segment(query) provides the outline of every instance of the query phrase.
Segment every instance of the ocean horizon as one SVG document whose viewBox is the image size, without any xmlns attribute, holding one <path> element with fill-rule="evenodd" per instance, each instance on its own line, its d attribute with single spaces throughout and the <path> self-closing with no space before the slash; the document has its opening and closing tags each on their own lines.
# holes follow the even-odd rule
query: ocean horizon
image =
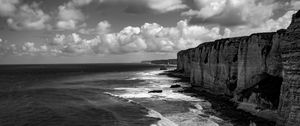
<svg viewBox="0 0 300 126">
<path fill-rule="evenodd" d="M 0 0 L 0 126 L 299 126 L 300 120 L 300 0 Z"/>
</svg>

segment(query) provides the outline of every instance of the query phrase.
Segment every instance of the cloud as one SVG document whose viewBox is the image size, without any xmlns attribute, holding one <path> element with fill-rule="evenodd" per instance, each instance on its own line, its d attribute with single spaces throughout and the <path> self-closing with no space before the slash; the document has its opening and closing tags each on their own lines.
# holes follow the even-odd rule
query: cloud
<svg viewBox="0 0 300 126">
<path fill-rule="evenodd" d="M 27 42 L 22 46 L 22 50 L 26 52 L 33 53 L 38 51 L 39 49 L 36 48 L 34 43 L 32 42 Z"/>
<path fill-rule="evenodd" d="M 74 30 L 78 28 L 78 24 L 83 22 L 85 19 L 86 18 L 83 13 L 80 9 L 80 7 L 87 5 L 89 5 L 94 0 L 72 0 L 67 3 L 58 7 L 58 18 L 59 20 L 57 21 L 56 26 L 58 29 L 65 30 Z"/>
<path fill-rule="evenodd" d="M 34 2 L 29 5 L 30 4 L 26 4 L 18 5 L 21 3 L 17 0 L 0 0 L 0 16 L 7 18 L 6 21 L 11 28 L 15 30 L 21 30 L 25 29 L 36 30 L 47 29 L 51 29 L 51 27 L 48 23 L 49 19 L 50 21 L 50 17 L 48 14 L 44 13 L 44 11 L 39 8 L 39 4 L 38 4 Z"/>
<path fill-rule="evenodd" d="M 83 34 L 87 34 L 92 35 L 90 34 L 94 35 L 101 34 L 105 34 L 109 32 L 111 27 L 111 24 L 107 21 L 106 20 L 98 22 L 97 26 L 94 28 L 86 29 L 88 28 L 83 28 L 79 30 L 79 33 Z"/>
<path fill-rule="evenodd" d="M 40 54 L 47 55 L 87 55 L 110 54 L 122 54 L 138 52 L 175 52 L 179 50 L 185 49 L 197 46 L 200 43 L 216 39 L 221 38 L 220 29 L 216 27 L 212 28 L 207 28 L 203 26 L 190 26 L 187 24 L 187 20 L 179 21 L 175 27 L 164 27 L 156 23 L 146 23 L 140 27 L 136 27 L 128 26 L 124 28 L 119 32 L 115 33 L 107 33 L 95 34 L 93 38 L 87 39 L 82 36 L 82 34 L 75 33 L 67 34 L 56 34 L 51 42 L 45 43 L 39 46 L 32 42 L 26 42 L 25 44 L 18 46 L 16 50 L 19 50 L 18 55 L 36 55 Z M 111 26 L 107 21 L 102 21 L 97 24 L 96 30 L 97 29 L 101 31 L 105 30 Z"/>
<path fill-rule="evenodd" d="M 0 55 L 16 55 L 17 53 L 17 49 L 15 44 L 11 44 L 5 40 L 1 39 L 0 44 Z"/>
<path fill-rule="evenodd" d="M 21 30 L 25 29 L 32 30 L 52 29 L 52 26 L 49 24 L 51 17 L 42 10 L 36 2 L 32 2 L 31 4 L 23 3 L 19 0 L 0 0 L 0 16 L 5 17 L 7 18 L 7 22 L 10 27 L 15 30 Z M 72 0 L 58 7 L 58 18 L 57 16 L 58 21 L 55 24 L 57 28 L 64 30 L 70 30 L 77 29 L 79 25 L 80 27 L 82 24 L 78 25 L 85 20 L 85 15 L 81 12 L 80 7 L 90 4 L 94 0 Z"/>
<path fill-rule="evenodd" d="M 60 50 L 58 50 L 54 48 L 50 48 L 50 46 L 45 44 L 48 44 L 46 43 L 43 44 L 43 43 L 39 46 L 34 42 L 26 42 L 22 44 L 15 44 L 10 42 L 6 40 L 2 40 L 4 41 L 0 42 L 0 56 L 6 55 L 19 55 L 17 56 L 29 55 L 33 56 L 40 55 L 53 55 L 53 56 L 61 54 Z"/>
<path fill-rule="evenodd" d="M 84 20 L 84 14 L 79 10 L 74 7 L 70 6 L 59 6 L 59 9 L 58 18 L 62 20 L 74 20 L 79 21 Z"/>
<path fill-rule="evenodd" d="M 73 1 L 69 2 L 69 4 L 74 4 L 70 6 L 82 6 L 90 4 L 93 0 L 71 0 Z"/>
<path fill-rule="evenodd" d="M 101 3 L 106 3 L 104 2 L 115 4 L 123 4 L 128 7 L 125 10 L 125 12 L 130 13 L 136 13 L 134 14 L 143 13 L 164 13 L 172 11 L 185 9 L 189 7 L 188 6 L 184 4 L 182 0 L 100 0 Z"/>
<path fill-rule="evenodd" d="M 0 16 L 7 16 L 11 15 L 17 10 L 16 5 L 19 4 L 19 0 L 0 0 Z"/>
<path fill-rule="evenodd" d="M 80 9 L 80 7 L 90 4 L 93 0 L 72 0 L 67 3 L 58 7 L 58 19 L 59 19 L 56 24 L 56 27 L 61 30 L 74 30 L 78 28 L 79 23 L 81 23 L 86 20 L 84 19 L 86 18 L 83 13 Z"/>
<path fill-rule="evenodd" d="M 33 3 L 30 5 L 25 4 L 21 6 L 20 7 L 16 13 L 10 16 L 9 17 L 7 20 L 8 25 L 12 28 L 16 30 L 29 29 L 37 30 L 46 29 L 46 28 L 50 29 L 50 25 L 49 25 L 46 23 L 50 20 L 50 16 L 49 15 L 44 13 L 40 8 L 39 10 L 39 5 L 35 3 Z"/>
<path fill-rule="evenodd" d="M 238 26 L 238 27 L 225 28 L 224 34 L 220 34 L 220 27 L 215 27 L 209 28 L 205 26 L 193 25 L 188 25 L 188 20 L 183 20 L 179 21 L 175 27 L 164 27 L 156 23 L 146 23 L 140 27 L 136 27 L 128 26 L 123 29 L 119 32 L 115 33 L 97 34 L 94 38 L 90 39 L 85 39 L 78 34 L 74 33 L 66 36 L 64 35 L 58 35 L 53 39 L 56 43 L 55 48 L 63 54 L 73 55 L 92 54 L 122 54 L 138 52 L 176 52 L 176 51 L 194 47 L 204 42 L 211 41 L 221 38 L 228 37 L 232 37 L 248 35 L 259 32 L 266 32 L 275 31 L 280 29 L 285 28 L 290 24 L 292 14 L 296 11 L 288 11 L 282 16 L 276 19 L 269 19 L 260 24 L 258 27 L 253 27 L 249 25 Z"/>
<path fill-rule="evenodd" d="M 187 6 L 183 4 L 181 0 L 135 0 L 134 2 L 140 5 L 145 6 L 152 10 L 162 13 L 166 13 L 167 12 L 176 10 L 181 9 L 187 8 Z M 134 6 L 130 6 L 129 8 L 128 6 L 128 10 L 130 8 L 134 8 Z"/>
<path fill-rule="evenodd" d="M 71 55 L 86 54 L 120 54 L 136 52 L 172 52 L 193 47 L 203 42 L 212 40 L 223 37 L 220 34 L 220 29 L 216 27 L 209 29 L 203 26 L 188 26 L 186 19 L 178 22 L 176 27 L 164 27 L 156 23 L 146 23 L 140 27 L 134 27 L 130 26 L 126 27 L 119 32 L 115 33 L 97 34 L 94 38 L 90 39 L 86 39 L 82 38 L 78 33 L 74 33 L 67 35 L 59 34 L 54 37 L 53 42 L 49 43 L 51 47 L 56 49 L 65 54 Z M 108 22 L 102 20 L 97 26 L 101 28 L 110 26 Z"/>
<path fill-rule="evenodd" d="M 10 44 L 6 41 L 2 40 L 0 43 L 0 54 L 2 55 L 6 54 L 27 55 L 93 55 L 99 55 L 114 54 L 121 55 L 129 53 L 144 52 L 169 53 L 174 53 L 180 50 L 195 47 L 204 42 L 211 41 L 222 38 L 249 35 L 253 33 L 275 31 L 286 27 L 290 24 L 291 16 L 297 11 L 289 11 L 277 19 L 269 19 L 264 22 L 258 27 L 253 27 L 246 25 L 235 27 L 229 27 L 225 28 L 223 33 L 219 27 L 208 27 L 204 25 L 201 26 L 197 25 L 188 25 L 188 20 L 180 20 L 175 27 L 165 27 L 156 23 L 146 23 L 139 27 L 128 26 L 124 28 L 119 32 L 113 33 L 108 32 L 99 34 L 93 34 L 94 37 L 90 38 L 86 38 L 84 34 L 77 33 L 65 34 L 56 34 L 53 38 L 53 40 L 47 43 L 39 43 L 27 42 L 22 45 L 18 45 Z M 109 29 L 110 23 L 106 21 L 100 21 L 93 30 L 93 32 L 100 28 L 102 32 L 104 29 Z"/>
<path fill-rule="evenodd" d="M 196 5 L 197 9 L 191 9 L 188 11 L 182 13 L 183 16 L 187 16 L 191 18 L 190 23 L 193 24 L 211 24 L 223 26 L 228 27 L 243 25 L 250 25 L 254 27 L 258 26 L 261 23 L 269 19 L 273 16 L 273 10 L 277 8 L 278 4 L 279 3 L 273 2 L 268 2 L 268 0 L 261 1 L 255 0 L 200 0 L 193 0 Z"/>
<path fill-rule="evenodd" d="M 298 10 L 300 9 L 300 1 L 296 0 L 292 0 L 291 3 L 293 9 Z"/>
<path fill-rule="evenodd" d="M 244 26 L 239 27 L 228 29 L 230 28 L 227 28 L 225 33 L 227 34 L 226 37 L 231 37 L 240 36 L 249 35 L 253 33 L 268 32 L 272 32 L 276 31 L 280 29 L 286 29 L 289 25 L 291 23 L 291 19 L 293 14 L 297 12 L 292 10 L 287 12 L 284 15 L 275 20 L 276 19 L 270 19 L 264 22 L 257 27 L 253 28 L 254 27 Z"/>
<path fill-rule="evenodd" d="M 77 28 L 76 24 L 77 26 L 77 21 L 71 20 L 65 20 L 67 21 L 61 20 L 63 21 L 58 21 L 56 25 L 59 29 L 66 30 L 72 30 Z"/>
<path fill-rule="evenodd" d="M 111 26 L 111 24 L 107 21 L 102 21 L 98 23 L 97 26 L 97 31 L 96 29 L 97 33 L 101 34 L 106 33 L 108 32 Z"/>
<path fill-rule="evenodd" d="M 227 2 L 226 0 L 195 0 L 196 6 L 201 9 L 199 10 L 190 10 L 186 12 L 183 13 L 183 15 L 196 15 L 197 17 L 208 18 L 216 15 L 219 14 L 225 9 Z"/>
<path fill-rule="evenodd" d="M 40 55 L 50 55 L 54 56 L 59 54 L 62 53 L 58 50 L 49 48 L 49 46 L 45 45 L 46 44 L 38 46 L 33 42 L 27 42 L 23 44 L 20 49 L 17 48 L 19 47 L 16 47 L 16 50 L 21 50 L 16 53 L 16 54 L 21 56 L 24 55 L 29 55 L 33 56 Z"/>
<path fill-rule="evenodd" d="M 85 20 L 85 17 L 83 13 L 79 9 L 75 7 L 75 4 L 73 4 L 67 3 L 69 4 L 62 5 L 58 7 L 58 18 L 59 20 L 56 25 L 57 27 L 58 28 L 64 30 L 70 30 L 77 29 L 77 27 L 78 23 Z"/>
</svg>

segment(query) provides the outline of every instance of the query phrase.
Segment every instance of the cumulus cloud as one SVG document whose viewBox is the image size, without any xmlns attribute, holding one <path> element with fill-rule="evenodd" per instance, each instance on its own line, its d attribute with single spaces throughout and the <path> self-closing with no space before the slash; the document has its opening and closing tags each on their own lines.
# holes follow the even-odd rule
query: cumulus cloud
<svg viewBox="0 0 300 126">
<path fill-rule="evenodd" d="M 267 20 L 272 16 L 273 16 L 273 10 L 277 8 L 278 4 L 279 3 L 273 2 L 267 2 L 267 0 L 262 1 L 254 0 L 194 0 L 195 5 L 196 3 L 197 9 L 192 9 L 188 11 L 182 13 L 183 16 L 187 16 L 191 17 L 190 23 L 193 24 L 215 24 L 227 27 L 243 25 L 248 25 L 257 26 L 261 23 Z"/>
<path fill-rule="evenodd" d="M 5 41 L 4 43 L 0 43 L 0 55 L 19 55 L 17 56 L 29 55 L 33 56 L 40 55 L 50 55 L 54 56 L 57 55 L 62 54 L 61 51 L 54 48 L 50 48 L 49 46 L 45 44 L 39 46 L 35 44 L 37 43 L 31 42 L 26 42 L 23 44 L 19 45 L 15 44 L 11 44 L 10 42 Z"/>
<path fill-rule="evenodd" d="M 39 43 L 27 42 L 22 45 L 16 45 L 7 43 L 4 39 L 0 44 L 0 54 L 34 55 L 39 54 L 46 55 L 86 55 L 109 54 L 122 54 L 140 52 L 158 52 L 162 53 L 169 52 L 173 53 L 179 50 L 195 47 L 203 42 L 212 41 L 221 38 L 248 35 L 259 32 L 266 32 L 275 31 L 287 27 L 290 23 L 292 14 L 296 11 L 288 11 L 282 16 L 276 19 L 269 19 L 260 24 L 258 27 L 252 27 L 249 25 L 245 25 L 234 27 L 226 27 L 223 33 L 219 27 L 208 27 L 204 25 L 188 25 L 188 20 L 181 20 L 173 27 L 165 27 L 156 23 L 146 23 L 139 27 L 128 26 L 124 28 L 119 32 L 114 33 L 106 32 L 111 26 L 108 21 L 101 21 L 91 30 L 94 34 L 88 38 L 82 33 L 61 34 L 56 34 L 53 38 L 53 40 L 47 43 Z M 102 32 L 95 33 L 99 31 Z"/>
<path fill-rule="evenodd" d="M 225 28 L 223 35 L 219 32 L 221 31 L 219 27 L 215 27 L 209 28 L 205 26 L 191 25 L 193 26 L 188 25 L 188 20 L 183 20 L 179 21 L 175 27 L 164 27 L 156 23 L 146 23 L 140 27 L 134 27 L 130 26 L 126 27 L 119 32 L 115 33 L 98 34 L 94 38 L 90 39 L 85 39 L 78 34 L 74 33 L 67 35 L 56 35 L 53 41 L 57 44 L 52 44 L 52 48 L 54 48 L 63 54 L 70 54 L 74 55 L 83 54 L 121 54 L 137 52 L 173 52 L 197 46 L 203 42 L 211 41 L 217 39 L 227 37 L 234 37 L 238 36 L 249 35 L 253 33 L 262 32 L 266 32 L 275 31 L 280 29 L 285 28 L 290 24 L 292 14 L 296 11 L 288 11 L 282 16 L 277 19 L 270 19 L 264 22 L 258 27 L 252 27 L 248 25 L 231 28 Z"/>
<path fill-rule="evenodd" d="M 0 0 L 0 16 L 7 16 L 11 15 L 15 12 L 17 8 L 16 7 L 17 4 L 19 4 L 19 0 Z"/>
<path fill-rule="evenodd" d="M 33 42 L 28 42 L 24 43 L 21 47 L 16 47 L 16 50 L 19 50 L 15 53 L 18 55 L 29 55 L 33 56 L 40 55 L 50 55 L 54 56 L 60 54 L 61 54 L 60 50 L 58 50 L 54 48 L 48 48 L 50 47 L 44 44 L 39 46 L 38 46 Z"/>
<path fill-rule="evenodd" d="M 12 28 L 16 30 L 29 29 L 39 30 L 49 28 L 51 26 L 46 23 L 50 20 L 50 16 L 49 15 L 44 13 L 40 8 L 39 10 L 39 5 L 35 3 L 34 3 L 30 5 L 25 4 L 21 6 L 17 12 L 9 17 L 7 20 L 8 25 Z"/>
<path fill-rule="evenodd" d="M 27 42 L 22 46 L 22 50 L 26 52 L 33 53 L 38 51 L 38 49 L 36 48 L 34 43 L 32 42 Z"/>
<path fill-rule="evenodd" d="M 76 29 L 77 28 L 77 24 L 81 21 L 84 21 L 85 17 L 83 13 L 78 9 L 73 6 L 61 5 L 63 6 L 59 6 L 59 10 L 58 15 L 59 20 L 56 25 L 59 29 L 68 30 Z"/>
<path fill-rule="evenodd" d="M 91 34 L 95 35 L 100 34 L 105 34 L 109 32 L 111 27 L 111 24 L 107 21 L 106 20 L 98 22 L 97 26 L 94 28 L 86 29 L 88 28 L 83 28 L 79 30 L 79 33 L 83 34 L 87 34 L 91 35 Z"/>
<path fill-rule="evenodd" d="M 26 4 L 18 5 L 20 4 L 19 0 L 0 0 L 0 16 L 2 16 L 6 18 L 7 23 L 12 29 L 16 30 L 31 29 L 36 30 L 47 29 L 45 28 L 49 29 L 52 27 L 48 24 L 47 24 L 50 19 L 50 17 L 48 14 L 44 13 L 44 11 L 40 9 L 38 4 L 34 2 L 30 4 Z"/>
<path fill-rule="evenodd" d="M 0 44 L 0 55 L 6 55 L 11 54 L 9 55 L 13 54 L 13 55 L 17 54 L 17 49 L 15 44 L 11 44 L 5 40 L 1 39 Z"/>
<path fill-rule="evenodd" d="M 97 33 L 101 34 L 109 32 L 109 30 L 111 26 L 111 24 L 107 21 L 102 21 L 98 23 L 97 26 L 97 30 L 96 28 Z"/>
<path fill-rule="evenodd" d="M 58 7 L 58 19 L 59 19 L 56 24 L 56 27 L 62 30 L 73 30 L 78 28 L 78 24 L 84 21 L 86 17 L 85 17 L 83 13 L 80 9 L 80 7 L 90 4 L 93 0 L 72 0 L 67 3 Z"/>
<path fill-rule="evenodd" d="M 58 34 L 53 38 L 53 42 L 49 43 L 49 46 L 53 49 L 57 50 L 57 52 L 59 52 L 69 54 L 80 54 L 87 53 L 91 51 L 91 41 L 93 40 L 90 40 L 82 39 L 79 34 L 75 33 L 73 33 L 68 35 Z"/>
<path fill-rule="evenodd" d="M 73 20 L 77 21 L 84 20 L 84 16 L 82 12 L 74 7 L 72 6 L 59 6 L 59 9 L 58 18 L 62 20 Z"/>
<path fill-rule="evenodd" d="M 58 21 L 56 25 L 59 29 L 66 30 L 72 30 L 77 28 L 77 27 L 76 24 L 77 26 L 77 21 L 71 20 L 65 20 L 67 21 L 62 20 L 60 21 Z"/>
<path fill-rule="evenodd" d="M 134 27 L 130 26 L 126 27 L 119 32 L 115 33 L 97 34 L 94 38 L 90 39 L 86 39 L 82 38 L 78 33 L 74 33 L 67 35 L 59 34 L 54 37 L 53 42 L 49 43 L 50 47 L 61 51 L 62 53 L 69 54 L 119 54 L 135 52 L 172 52 L 196 46 L 202 42 L 213 40 L 222 37 L 220 34 L 220 29 L 216 27 L 210 29 L 203 26 L 188 26 L 186 19 L 178 22 L 176 27 L 164 27 L 156 23 L 146 23 L 140 27 Z M 109 25 L 103 21 L 97 25 L 103 27 Z"/>
</svg>

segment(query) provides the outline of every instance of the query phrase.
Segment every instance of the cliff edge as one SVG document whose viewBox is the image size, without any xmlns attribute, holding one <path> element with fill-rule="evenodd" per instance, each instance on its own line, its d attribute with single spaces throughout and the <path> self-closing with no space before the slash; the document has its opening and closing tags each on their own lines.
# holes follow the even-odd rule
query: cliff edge
<svg viewBox="0 0 300 126">
<path fill-rule="evenodd" d="M 190 80 L 193 87 L 199 87 L 207 91 L 217 94 L 227 95 L 237 102 L 241 102 L 245 103 L 254 104 L 256 108 L 273 110 L 278 113 L 278 125 L 282 125 L 295 126 L 300 124 L 300 10 L 293 17 L 290 26 L 286 29 L 279 30 L 276 32 L 262 33 L 258 33 L 247 36 L 232 38 L 227 38 L 201 44 L 197 47 L 178 52 L 177 57 L 177 71 L 183 72 L 185 75 L 190 77 Z"/>
</svg>

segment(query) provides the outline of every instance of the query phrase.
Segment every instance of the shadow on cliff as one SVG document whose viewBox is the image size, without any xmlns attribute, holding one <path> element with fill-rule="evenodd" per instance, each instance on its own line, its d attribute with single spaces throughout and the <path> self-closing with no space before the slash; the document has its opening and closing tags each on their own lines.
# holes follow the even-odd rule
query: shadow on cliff
<svg viewBox="0 0 300 126">
<path fill-rule="evenodd" d="M 270 75 L 266 73 L 262 73 L 262 74 L 257 75 L 260 80 L 259 82 L 251 87 L 244 90 L 240 93 L 241 97 L 239 99 L 241 102 L 245 99 L 252 101 L 257 104 L 258 104 L 259 109 L 271 109 L 276 110 L 278 107 L 280 94 L 280 90 L 283 79 L 280 77 Z"/>
<path fill-rule="evenodd" d="M 225 121 L 229 121 L 230 122 L 235 126 L 248 126 L 252 123 L 254 122 L 257 126 L 275 126 L 276 124 L 275 122 L 259 117 L 255 116 L 248 112 L 246 112 L 242 110 L 237 109 L 238 105 L 238 103 L 233 102 L 230 100 L 231 98 L 226 96 L 213 94 L 204 90 L 198 89 L 202 87 L 184 87 L 182 91 L 178 92 L 184 93 L 193 94 L 192 96 L 207 100 L 207 101 L 211 103 L 211 108 L 207 109 L 205 109 L 204 113 L 212 115 L 214 115 L 221 118 Z M 181 74 L 176 71 L 169 71 L 164 74 L 173 77 L 181 78 L 175 82 L 182 82 L 189 83 L 189 78 L 188 78 Z M 264 88 L 269 88 L 269 84 L 267 87 L 264 82 L 269 82 L 269 80 L 271 84 L 273 82 L 272 77 L 267 76 L 265 80 L 260 82 L 260 84 L 258 84 L 261 88 L 257 89 L 257 91 L 264 90 Z M 271 92 L 264 92 L 264 97 L 272 97 L 269 99 L 271 99 L 278 96 L 271 96 Z M 277 103 L 279 102 L 277 101 L 273 101 Z"/>
<path fill-rule="evenodd" d="M 250 123 L 253 122 L 258 126 L 275 126 L 275 122 L 267 120 L 266 119 L 255 116 L 250 113 L 246 112 L 242 110 L 237 109 L 238 105 L 238 104 L 231 101 L 230 100 L 228 97 L 219 95 L 212 94 L 203 90 L 204 91 L 199 91 L 199 89 L 197 89 L 197 90 L 191 87 L 183 89 L 183 93 L 191 93 L 195 94 L 194 96 L 199 98 L 204 99 L 211 103 L 211 110 L 209 110 L 205 111 L 205 113 L 218 116 L 219 117 L 226 121 L 230 121 L 233 125 L 238 126 L 249 126 Z"/>
</svg>

